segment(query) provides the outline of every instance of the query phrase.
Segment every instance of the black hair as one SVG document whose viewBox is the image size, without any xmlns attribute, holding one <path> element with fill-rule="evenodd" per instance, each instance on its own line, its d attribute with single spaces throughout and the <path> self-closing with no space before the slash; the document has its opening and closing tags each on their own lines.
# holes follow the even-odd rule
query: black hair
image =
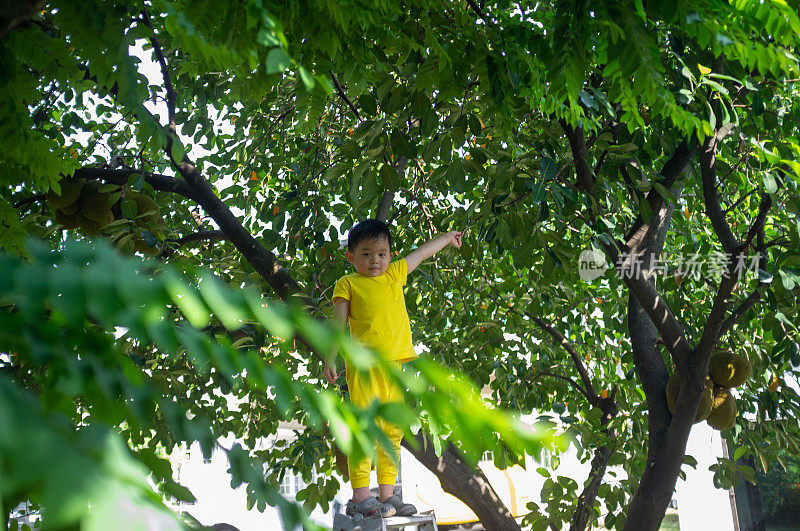
<svg viewBox="0 0 800 531">
<path fill-rule="evenodd" d="M 348 236 L 348 250 L 353 252 L 360 242 L 376 239 L 387 238 L 391 250 L 392 239 L 390 230 L 388 226 L 385 222 L 375 219 L 367 219 L 358 223 L 350 229 Z"/>
</svg>

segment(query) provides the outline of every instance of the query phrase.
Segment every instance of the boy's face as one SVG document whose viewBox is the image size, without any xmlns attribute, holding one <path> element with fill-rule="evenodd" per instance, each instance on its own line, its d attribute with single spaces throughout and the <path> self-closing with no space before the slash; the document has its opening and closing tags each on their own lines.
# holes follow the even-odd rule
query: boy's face
<svg viewBox="0 0 800 531">
<path fill-rule="evenodd" d="M 365 240 L 357 244 L 353 252 L 347 250 L 346 255 L 349 262 L 354 265 L 357 272 L 362 275 L 370 277 L 375 277 L 383 275 L 388 268 L 392 254 L 389 247 L 389 241 L 385 238 L 376 238 L 378 239 Z"/>
</svg>

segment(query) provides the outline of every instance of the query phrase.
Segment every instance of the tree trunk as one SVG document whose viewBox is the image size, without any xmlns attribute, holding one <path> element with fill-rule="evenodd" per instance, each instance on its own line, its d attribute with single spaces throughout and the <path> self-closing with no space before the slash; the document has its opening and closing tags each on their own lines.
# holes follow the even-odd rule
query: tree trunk
<svg viewBox="0 0 800 531">
<path fill-rule="evenodd" d="M 415 436 L 419 449 L 414 449 L 405 439 L 402 444 L 421 463 L 437 476 L 444 491 L 456 497 L 468 506 L 476 515 L 486 530 L 493 531 L 519 531 L 520 526 L 495 491 L 484 474 L 478 469 L 473 469 L 461 458 L 457 449 L 451 445 L 443 450 L 441 457 L 436 456 L 432 444 L 426 441 L 422 431 Z"/>
<path fill-rule="evenodd" d="M 683 412 L 682 418 L 676 415 L 665 434 L 657 441 L 657 446 L 648 450 L 648 463 L 639 485 L 629 506 L 628 515 L 622 531 L 658 531 L 669 503 L 671 499 L 685 454 L 686 445 L 695 413 L 688 410 Z M 696 398 L 688 396 L 684 403 L 694 402 L 694 411 L 696 411 L 702 389 L 692 389 L 692 394 L 696 394 Z"/>
<path fill-rule="evenodd" d="M 630 294 L 628 309 L 628 320 L 636 369 L 641 378 L 648 406 L 648 439 L 647 462 L 644 475 L 630 506 L 626 526 L 630 522 L 638 529 L 658 529 L 671 499 L 678 472 L 673 477 L 663 471 L 667 460 L 672 461 L 677 456 L 671 454 L 672 460 L 668 459 L 664 452 L 680 453 L 678 469 L 683 460 L 686 441 L 676 447 L 675 442 L 668 441 L 668 430 L 671 418 L 666 401 L 666 385 L 668 374 L 657 345 L 658 334 L 652 322 L 634 296 Z M 652 477 L 658 469 L 658 477 Z M 663 481 L 668 477 L 672 477 L 671 481 Z M 662 464 L 655 467 L 658 460 Z M 685 434 L 688 440 L 688 429 Z"/>
<path fill-rule="evenodd" d="M 613 449 L 609 444 L 596 449 L 594 458 L 592 459 L 590 477 L 591 479 L 585 487 L 578 499 L 578 506 L 571 522 L 570 531 L 584 531 L 588 527 L 598 491 L 603 479 L 609 459 L 613 453 Z"/>
<path fill-rule="evenodd" d="M 591 464 L 590 479 L 584 488 L 578 499 L 578 504 L 570 526 L 570 531 L 584 531 L 589 525 L 592 510 L 610 458 L 614 451 L 614 444 L 610 441 L 596 449 Z M 613 392 L 610 397 L 603 399 L 600 406 L 603 412 L 601 422 L 602 426 L 606 426 L 618 411 Z M 612 436 L 613 434 L 606 430 L 607 435 Z"/>
<path fill-rule="evenodd" d="M 697 376 L 682 375 L 683 382 L 675 417 L 670 414 L 666 400 L 666 385 L 669 375 L 658 344 L 659 334 L 657 328 L 634 295 L 630 292 L 628 307 L 628 324 L 635 367 L 641 381 L 648 408 L 648 442 L 646 466 L 640 483 L 629 505 L 627 520 L 623 529 L 641 531 L 658 530 L 671 498 L 685 453 L 686 442 L 699 404 L 702 387 Z M 635 245 L 633 252 L 642 252 L 642 269 L 647 272 L 661 255 L 674 207 L 673 203 L 666 203 L 653 194 L 654 206 L 658 207 L 651 219 L 651 223 L 642 225 L 638 231 L 638 242 L 636 236 L 628 240 Z M 680 182 L 675 190 L 678 197 L 683 188 Z M 655 283 L 649 279 L 645 282 Z"/>
</svg>

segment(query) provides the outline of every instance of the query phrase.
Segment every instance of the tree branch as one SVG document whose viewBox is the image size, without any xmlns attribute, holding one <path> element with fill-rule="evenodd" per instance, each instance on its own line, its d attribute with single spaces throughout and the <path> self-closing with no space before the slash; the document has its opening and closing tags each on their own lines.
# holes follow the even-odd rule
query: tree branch
<svg viewBox="0 0 800 531">
<path fill-rule="evenodd" d="M 768 212 L 772 205 L 772 199 L 769 194 L 763 193 L 759 208 L 759 211 L 754 221 L 749 230 L 745 240 L 742 245 L 742 251 L 748 249 L 757 235 L 763 232 Z"/>
<path fill-rule="evenodd" d="M 394 193 L 386 189 L 382 197 L 376 212 L 376 219 L 386 222 L 388 218 L 389 211 L 392 205 L 394 197 Z M 402 182 L 405 170 L 408 160 L 405 156 L 399 156 L 394 168 L 400 177 L 400 181 Z"/>
<path fill-rule="evenodd" d="M 74 178 L 82 178 L 92 180 L 101 180 L 110 183 L 122 185 L 126 184 L 130 176 L 134 174 L 143 174 L 145 181 L 152 186 L 155 190 L 168 192 L 177 194 L 197 202 L 197 198 L 193 189 L 184 181 L 167 176 L 148 172 L 142 172 L 132 168 L 118 169 L 87 167 L 76 170 L 74 173 Z"/>
<path fill-rule="evenodd" d="M 569 378 L 553 374 L 553 376 L 557 376 L 568 381 L 578 389 L 587 399 L 591 405 L 596 407 L 600 405 L 600 399 L 595 390 L 590 377 L 581 357 L 567 338 L 547 322 L 527 310 L 522 310 L 521 313 L 527 317 L 539 327 L 554 339 L 556 343 L 566 350 L 570 356 L 575 366 L 584 385 L 584 389 Z M 496 302 L 502 298 L 493 285 L 484 277 L 487 285 L 493 293 Z M 509 305 L 510 310 L 514 308 Z"/>
<path fill-rule="evenodd" d="M 213 241 L 228 240 L 227 236 L 222 230 L 211 230 L 209 231 L 200 231 L 175 239 L 170 239 L 166 241 L 172 243 L 179 247 L 191 243 L 202 241 Z"/>
<path fill-rule="evenodd" d="M 717 192 L 716 183 L 716 150 L 718 143 L 729 131 L 727 124 L 714 135 L 710 136 L 704 141 L 700 157 L 700 165 L 702 182 L 703 196 L 707 215 L 715 232 L 721 243 L 724 251 L 728 253 L 735 253 L 738 248 L 738 242 L 725 218 Z"/>
<path fill-rule="evenodd" d="M 36 194 L 22 199 L 13 204 L 13 208 L 18 209 L 25 207 L 30 204 L 39 201 L 45 200 L 46 194 Z"/>
<path fill-rule="evenodd" d="M 166 99 L 168 114 L 168 130 L 177 135 L 176 124 L 176 107 L 177 95 L 174 88 L 168 66 L 163 51 L 157 38 L 149 15 L 146 9 L 142 9 L 142 21 L 153 33 L 150 42 L 153 47 L 154 53 L 158 61 L 162 74 L 166 95 Z"/>
<path fill-rule="evenodd" d="M 474 12 L 485 22 L 487 26 L 493 25 L 492 21 L 487 18 L 481 10 L 474 0 L 467 0 L 467 3 Z"/>
<path fill-rule="evenodd" d="M 227 234 L 220 230 L 210 230 L 208 231 L 200 231 L 175 239 L 171 239 L 165 240 L 172 245 L 165 248 L 161 255 L 162 258 L 168 258 L 180 247 L 187 244 L 201 241 L 212 242 L 228 240 Z"/>
<path fill-rule="evenodd" d="M 536 371 L 535 376 L 531 379 L 531 383 L 537 379 L 541 376 L 551 377 L 562 380 L 566 382 L 572 387 L 578 391 L 594 406 L 599 405 L 599 396 L 598 399 L 598 403 L 596 404 L 594 403 L 592 398 L 583 387 L 574 380 L 566 376 L 551 372 L 547 371 Z"/>
<path fill-rule="evenodd" d="M 526 309 L 523 313 L 532 321 L 555 340 L 561 347 L 565 349 L 570 356 L 577 369 L 585 388 L 582 392 L 586 397 L 592 406 L 599 407 L 600 403 L 600 398 L 597 394 L 593 386 L 591 379 L 581 358 L 571 343 L 564 335 L 542 319 L 533 315 Z"/>
<path fill-rule="evenodd" d="M 692 349 L 685 335 L 683 327 L 666 302 L 659 294 L 655 287 L 640 268 L 625 269 L 626 264 L 620 264 L 619 255 L 613 246 L 604 244 L 604 249 L 614 263 L 618 263 L 618 271 L 623 281 L 656 327 L 670 353 L 675 360 L 686 361 Z"/>
<path fill-rule="evenodd" d="M 645 239 L 653 219 L 657 217 L 657 213 L 661 213 L 664 207 L 664 199 L 654 187 L 648 193 L 646 198 L 653 216 L 650 223 L 645 223 L 641 215 L 637 217 L 631 229 L 625 237 L 625 241 L 629 249 L 634 252 L 638 250 Z M 673 154 L 665 164 L 660 173 L 662 178 L 659 183 L 669 190 L 673 188 L 679 176 L 683 172 L 698 146 L 689 146 L 684 142 L 678 145 Z"/>
<path fill-rule="evenodd" d="M 0 39 L 2 39 L 11 31 L 41 10 L 46 3 L 44 0 L 19 0 L 12 2 L 2 2 L 2 6 L 0 9 Z"/>
<path fill-rule="evenodd" d="M 632 255 L 628 255 L 625 262 L 620 262 L 620 251 L 626 248 L 606 231 L 609 241 L 601 243 L 608 257 L 617 265 L 620 276 L 652 320 L 665 342 L 672 355 L 685 360 L 691 350 L 681 325 L 667 304 L 641 270 L 634 269 L 632 273 L 625 269 Z M 592 195 L 593 207 L 588 221 L 591 221 L 600 214 L 595 210 L 600 207 L 594 188 L 594 176 L 588 164 L 588 153 L 582 130 L 572 128 L 564 119 L 560 123 L 569 141 L 580 187 Z M 681 156 L 677 158 L 673 156 L 675 170 L 672 166 L 664 168 L 670 175 L 679 173 L 680 163 L 686 156 L 681 149 Z M 670 218 L 665 212 L 661 218 L 662 226 Z"/>
<path fill-rule="evenodd" d="M 705 367 L 709 361 L 710 355 L 720 336 L 730 297 L 738 281 L 736 268 L 737 256 L 749 246 L 739 245 L 738 240 L 731 230 L 721 206 L 717 193 L 716 150 L 718 143 L 733 130 L 733 124 L 726 124 L 704 142 L 700 160 L 703 195 L 707 215 L 717 236 L 729 258 L 726 274 L 721 280 L 710 312 L 705 324 L 702 335 L 696 351 L 696 363 Z M 756 229 L 764 220 L 771 201 L 767 202 L 762 200 L 757 218 L 751 230 Z M 687 375 L 681 374 L 682 378 Z"/>
<path fill-rule="evenodd" d="M 394 199 L 394 193 L 386 189 L 383 194 L 380 202 L 377 209 L 375 218 L 381 221 L 386 222 L 388 218 L 388 214 Z"/>
<path fill-rule="evenodd" d="M 738 281 L 737 277 L 736 266 L 738 251 L 730 254 L 726 273 L 721 280 L 710 311 L 704 327 L 702 336 L 695 352 L 695 363 L 702 366 L 707 366 L 711 353 L 721 334 L 723 322 L 730 301 L 729 299 Z M 683 380 L 685 375 L 681 374 Z"/>
<path fill-rule="evenodd" d="M 733 310 L 723 323 L 720 329 L 720 337 L 724 336 L 733 326 L 739 318 L 751 308 L 754 304 L 760 300 L 763 294 L 763 289 L 761 289 L 767 285 L 764 283 L 759 283 L 757 287 L 745 300 L 741 302 L 739 306 Z"/>
<path fill-rule="evenodd" d="M 575 164 L 579 187 L 591 194 L 595 201 L 597 207 L 599 207 L 594 186 L 595 180 L 594 174 L 588 163 L 588 150 L 582 128 L 575 129 L 564 120 L 562 119 L 560 124 L 568 139 Z M 600 213 L 594 212 L 595 216 Z"/>
<path fill-rule="evenodd" d="M 476 515 L 485 529 L 509 531 L 519 531 L 520 527 L 503 501 L 498 495 L 480 468 L 470 466 L 462 456 L 461 452 L 449 442 L 442 452 L 441 456 L 437 456 L 432 443 L 426 439 L 425 432 L 421 430 L 415 435 L 416 445 L 404 438 L 401 445 L 438 478 L 443 490 L 466 503 Z"/>
<path fill-rule="evenodd" d="M 742 247 L 743 250 L 749 248 L 753 238 L 757 238 L 757 243 L 756 248 L 759 255 L 759 269 L 766 270 L 766 255 L 765 230 L 766 215 L 772 204 L 772 198 L 764 192 L 756 219 L 751 227 L 744 245 Z M 731 329 L 738 319 L 760 300 L 769 282 L 759 281 L 756 287 L 745 300 L 740 303 L 722 323 L 719 333 L 721 337 Z"/>
<path fill-rule="evenodd" d="M 343 88 L 332 70 L 328 70 L 331 76 L 335 87 L 339 95 L 353 112 L 358 120 L 361 122 L 362 118 L 358 110 L 351 101 L 345 93 Z"/>
<path fill-rule="evenodd" d="M 186 153 L 181 161 L 173 161 L 184 181 L 176 179 L 144 172 L 146 181 L 151 183 L 156 190 L 164 189 L 182 195 L 193 200 L 201 206 L 212 218 L 244 257 L 265 280 L 281 299 L 287 302 L 298 300 L 312 311 L 319 311 L 315 303 L 303 292 L 302 288 L 292 276 L 279 263 L 274 254 L 264 248 L 219 198 L 209 183 L 190 160 Z M 76 177 L 118 179 L 122 185 L 131 173 L 137 173 L 134 169 L 114 170 L 98 168 L 85 168 L 75 172 Z M 164 150 L 168 158 L 172 160 L 170 153 L 173 135 L 168 134 Z M 88 69 L 84 67 L 85 78 L 92 79 L 97 82 L 96 77 L 92 77 Z M 139 111 L 149 114 L 150 118 L 154 118 L 146 108 L 142 107 Z M 312 348 L 311 353 L 318 355 Z"/>
</svg>

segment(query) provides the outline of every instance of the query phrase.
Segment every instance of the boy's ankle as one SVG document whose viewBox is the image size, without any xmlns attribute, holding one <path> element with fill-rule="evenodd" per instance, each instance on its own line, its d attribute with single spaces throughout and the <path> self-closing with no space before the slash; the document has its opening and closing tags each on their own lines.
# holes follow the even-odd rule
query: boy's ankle
<svg viewBox="0 0 800 531">
<path fill-rule="evenodd" d="M 351 499 L 352 503 L 359 503 L 372 495 L 368 488 L 366 489 L 354 489 Z"/>
</svg>

